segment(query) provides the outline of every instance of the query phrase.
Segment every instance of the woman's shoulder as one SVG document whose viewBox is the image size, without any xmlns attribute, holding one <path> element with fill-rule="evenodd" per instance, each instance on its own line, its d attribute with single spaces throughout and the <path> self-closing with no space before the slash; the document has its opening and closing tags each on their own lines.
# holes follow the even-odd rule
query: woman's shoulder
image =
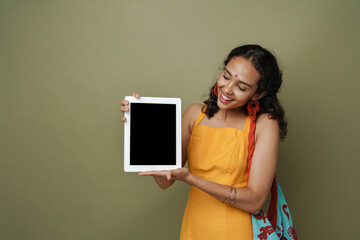
<svg viewBox="0 0 360 240">
<path fill-rule="evenodd" d="M 192 119 L 194 118 L 196 119 L 200 112 L 204 110 L 206 106 L 207 105 L 195 103 L 188 106 L 184 113 L 184 117 Z"/>
<path fill-rule="evenodd" d="M 198 114 L 207 106 L 204 104 L 194 103 L 190 105 L 189 105 L 186 110 L 185 112 L 188 112 L 193 114 L 197 113 Z"/>
<path fill-rule="evenodd" d="M 275 119 L 271 118 L 271 115 L 267 113 L 263 113 L 258 116 L 256 120 L 256 129 L 257 135 L 265 135 L 263 134 L 269 135 L 267 134 L 275 135 L 279 136 L 279 124 L 278 119 Z"/>
<path fill-rule="evenodd" d="M 195 103 L 188 106 L 183 115 L 183 123 L 187 125 L 191 129 L 200 113 L 202 111 L 203 111 L 203 113 L 206 106 L 207 105 Z"/>
</svg>

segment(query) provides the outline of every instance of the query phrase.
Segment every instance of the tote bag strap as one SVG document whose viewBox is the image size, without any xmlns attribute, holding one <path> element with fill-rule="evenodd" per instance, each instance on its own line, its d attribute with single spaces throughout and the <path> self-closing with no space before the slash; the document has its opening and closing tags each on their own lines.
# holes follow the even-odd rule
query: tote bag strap
<svg viewBox="0 0 360 240">
<path fill-rule="evenodd" d="M 248 139 L 249 145 L 248 143 L 248 148 L 247 169 L 248 173 L 247 180 L 247 184 L 249 180 L 249 178 L 251 165 L 253 153 L 254 153 L 255 145 L 255 141 L 256 119 L 256 112 L 252 111 L 248 108 L 249 116 L 251 119 L 249 134 Z M 270 192 L 271 192 L 271 198 L 268 211 L 268 218 L 270 222 L 274 229 L 276 228 L 277 218 L 277 199 L 278 195 L 277 188 L 277 182 L 276 177 L 275 175 L 272 185 Z"/>
<path fill-rule="evenodd" d="M 271 224 L 274 228 L 276 228 L 277 220 L 277 212 L 278 194 L 278 190 L 276 176 L 275 176 L 270 190 L 271 196 L 270 202 L 268 210 L 268 218 Z"/>
</svg>

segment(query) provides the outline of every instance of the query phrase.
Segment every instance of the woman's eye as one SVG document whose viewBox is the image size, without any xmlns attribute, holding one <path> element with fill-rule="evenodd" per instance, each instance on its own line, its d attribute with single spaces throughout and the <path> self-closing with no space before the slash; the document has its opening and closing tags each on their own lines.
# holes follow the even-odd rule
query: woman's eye
<svg viewBox="0 0 360 240">
<path fill-rule="evenodd" d="M 237 87 L 242 91 L 246 91 L 246 89 L 244 89 L 239 86 Z"/>
<path fill-rule="evenodd" d="M 223 74 L 224 79 L 229 80 L 229 78 L 224 75 Z"/>
</svg>

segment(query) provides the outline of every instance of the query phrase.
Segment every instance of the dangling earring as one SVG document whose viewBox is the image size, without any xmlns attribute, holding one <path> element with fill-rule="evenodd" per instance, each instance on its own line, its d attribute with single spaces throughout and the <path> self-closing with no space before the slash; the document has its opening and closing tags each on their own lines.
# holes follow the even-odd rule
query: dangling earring
<svg viewBox="0 0 360 240">
<path fill-rule="evenodd" d="M 214 93 L 216 96 L 217 98 L 218 96 L 218 91 L 217 93 L 218 86 L 217 84 L 214 88 Z"/>
<path fill-rule="evenodd" d="M 257 100 L 253 100 L 249 102 L 247 106 L 247 111 L 248 109 L 249 116 L 252 121 L 255 121 L 256 119 L 256 115 L 259 110 L 259 102 Z"/>
</svg>

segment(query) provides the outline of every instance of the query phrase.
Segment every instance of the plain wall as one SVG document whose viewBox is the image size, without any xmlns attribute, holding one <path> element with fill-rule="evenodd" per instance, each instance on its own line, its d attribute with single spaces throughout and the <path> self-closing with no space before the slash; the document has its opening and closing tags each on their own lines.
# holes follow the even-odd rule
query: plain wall
<svg viewBox="0 0 360 240">
<path fill-rule="evenodd" d="M 248 43 L 260 44 L 274 52 L 284 72 L 284 81 L 279 98 L 284 106 L 289 124 L 288 138 L 281 146 L 277 173 L 291 211 L 299 239 L 358 239 L 359 191 L 359 133 L 360 112 L 358 96 L 360 88 L 359 79 L 360 1 L 287 1 L 283 0 L 213 1 L 167 1 L 163 0 L 141 1 L 91 1 L 79 0 L 71 1 L 9 0 L 0 2 L 0 240 L 161 239 L 178 239 L 184 210 L 188 194 L 188 186 L 180 181 L 166 191 L 160 190 L 151 178 L 123 172 L 123 125 L 121 121 L 120 100 L 138 90 L 143 96 L 182 97 L 183 111 L 191 103 L 201 103 L 220 72 L 224 58 L 233 47 Z"/>
</svg>

